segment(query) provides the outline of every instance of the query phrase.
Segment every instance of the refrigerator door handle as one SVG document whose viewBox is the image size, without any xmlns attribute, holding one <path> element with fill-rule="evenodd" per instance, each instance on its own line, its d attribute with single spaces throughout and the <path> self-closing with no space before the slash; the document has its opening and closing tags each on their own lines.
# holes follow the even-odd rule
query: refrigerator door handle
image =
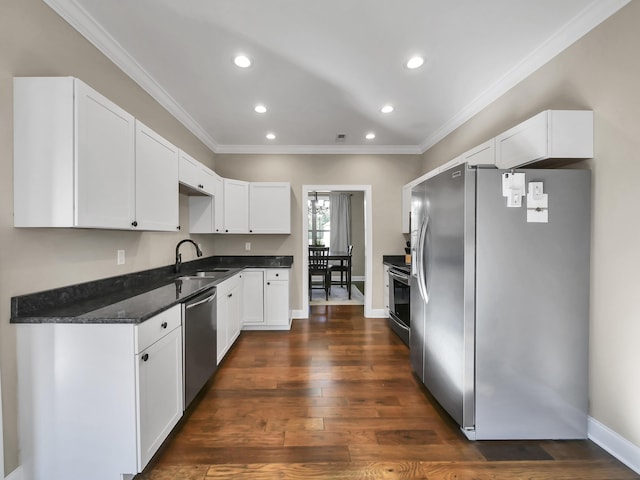
<svg viewBox="0 0 640 480">
<path fill-rule="evenodd" d="M 428 303 L 429 297 L 426 281 L 426 272 L 423 259 L 425 254 L 426 239 L 430 221 L 430 217 L 426 215 L 425 221 L 422 223 L 418 240 L 418 251 L 417 280 L 419 291 L 425 302 Z"/>
</svg>

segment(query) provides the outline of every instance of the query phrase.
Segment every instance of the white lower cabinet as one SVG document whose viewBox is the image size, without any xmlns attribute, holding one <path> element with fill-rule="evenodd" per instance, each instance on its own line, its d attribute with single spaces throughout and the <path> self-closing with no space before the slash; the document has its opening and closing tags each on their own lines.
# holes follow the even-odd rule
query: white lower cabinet
<svg viewBox="0 0 640 480">
<path fill-rule="evenodd" d="M 383 265 L 384 276 L 384 280 L 383 284 L 384 288 L 383 293 L 383 299 L 385 314 L 388 318 L 389 314 L 390 305 L 389 307 L 390 300 L 389 291 L 390 280 L 389 275 L 389 266 Z"/>
<path fill-rule="evenodd" d="M 288 330 L 291 325 L 291 319 L 289 303 L 290 299 L 289 269 L 271 268 L 263 269 L 248 269 L 244 271 L 251 276 L 245 278 L 245 307 L 243 325 L 243 330 Z"/>
<path fill-rule="evenodd" d="M 31 480 L 120 480 L 123 475 L 135 475 L 141 471 L 182 415 L 183 408 L 181 318 L 181 308 L 179 304 L 138 325 L 128 324 L 17 324 L 19 424 L 21 456 L 24 478 Z"/>
<path fill-rule="evenodd" d="M 265 280 L 265 273 L 264 269 L 245 269 L 243 273 L 244 278 L 243 287 L 244 294 L 243 327 L 250 325 L 264 325 L 265 321 L 264 302 L 265 296 L 264 292 Z"/>
<path fill-rule="evenodd" d="M 139 423 L 138 428 L 139 472 L 143 469 L 155 453 L 181 417 L 183 412 L 182 342 L 181 329 L 177 328 L 136 356 L 137 375 L 138 379 L 137 410 Z"/>
<path fill-rule="evenodd" d="M 220 364 L 222 360 L 238 337 L 240 333 L 242 321 L 243 299 L 243 272 L 232 277 L 217 285 L 217 363 Z"/>
</svg>

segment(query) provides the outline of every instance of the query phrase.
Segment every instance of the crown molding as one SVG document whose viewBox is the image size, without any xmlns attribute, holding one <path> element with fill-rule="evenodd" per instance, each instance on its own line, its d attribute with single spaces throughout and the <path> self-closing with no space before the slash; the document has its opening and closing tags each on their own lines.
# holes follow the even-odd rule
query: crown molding
<svg viewBox="0 0 640 480">
<path fill-rule="evenodd" d="M 219 145 L 215 153 L 236 154 L 369 154 L 367 155 L 375 154 L 382 155 L 386 154 L 405 155 L 420 155 L 422 152 L 418 146 L 410 145 L 305 145 Z"/>
<path fill-rule="evenodd" d="M 632 0 L 594 0 L 590 4 L 539 47 L 515 66 L 489 88 L 418 145 L 393 146 L 389 145 L 376 146 L 364 145 L 342 146 L 286 145 L 282 146 L 268 145 L 220 145 L 161 86 L 139 63 L 82 8 L 72 0 L 42 0 L 48 5 L 166 109 L 191 132 L 215 153 L 266 154 L 422 154 L 539 68 L 630 2 Z"/>
<path fill-rule="evenodd" d="M 595 0 L 555 33 L 540 46 L 523 59 L 496 82 L 421 143 L 419 147 L 421 153 L 423 153 L 489 105 L 578 40 L 594 28 L 630 2 L 632 0 Z"/>
<path fill-rule="evenodd" d="M 182 107 L 135 59 L 84 10 L 74 0 L 42 0 L 82 35 L 126 74 L 208 147 L 215 153 L 219 145 Z"/>
</svg>

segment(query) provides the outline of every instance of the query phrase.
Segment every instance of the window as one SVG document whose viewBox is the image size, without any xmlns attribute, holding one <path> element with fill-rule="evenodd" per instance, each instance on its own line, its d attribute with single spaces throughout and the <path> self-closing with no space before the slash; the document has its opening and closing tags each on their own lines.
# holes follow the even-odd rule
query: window
<svg viewBox="0 0 640 480">
<path fill-rule="evenodd" d="M 308 241 L 309 245 L 323 245 L 328 247 L 330 244 L 330 202 L 328 194 L 322 194 L 315 192 L 308 197 L 308 233 L 309 231 Z"/>
</svg>

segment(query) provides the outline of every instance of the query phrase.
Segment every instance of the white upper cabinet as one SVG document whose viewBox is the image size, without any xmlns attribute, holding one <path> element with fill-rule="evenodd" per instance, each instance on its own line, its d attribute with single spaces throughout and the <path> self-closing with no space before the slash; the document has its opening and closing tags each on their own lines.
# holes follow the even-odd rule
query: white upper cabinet
<svg viewBox="0 0 640 480">
<path fill-rule="evenodd" d="M 242 181 L 230 179 L 224 179 L 224 233 L 248 233 L 249 229 L 249 183 Z"/>
<path fill-rule="evenodd" d="M 14 225 L 18 227 L 72 227 L 130 229 L 135 219 L 135 121 L 131 115 L 77 79 L 70 77 L 23 77 L 14 79 Z"/>
<path fill-rule="evenodd" d="M 290 184 L 286 182 L 261 182 L 259 183 L 251 183 L 249 191 L 249 232 L 254 233 L 277 234 L 290 234 L 291 230 L 290 223 L 290 205 L 291 191 Z"/>
<path fill-rule="evenodd" d="M 175 231 L 178 227 L 178 149 L 121 108 L 79 80 L 71 77 L 22 77 L 14 79 L 14 226 L 19 227 L 68 227 Z"/>
<path fill-rule="evenodd" d="M 136 173 L 135 177 L 136 193 L 136 214 L 135 221 L 137 228 L 144 230 L 174 231 L 179 228 L 178 195 L 178 148 L 176 147 L 140 122 L 136 120 Z"/>
<path fill-rule="evenodd" d="M 205 194 L 212 196 L 216 194 L 217 179 L 221 178 L 216 173 L 180 149 L 179 156 L 179 182 Z"/>
<path fill-rule="evenodd" d="M 484 166 L 494 166 L 496 162 L 495 157 L 496 150 L 495 147 L 495 138 L 481 144 L 466 152 L 459 157 L 459 163 L 467 163 L 471 166 L 483 165 Z"/>
<path fill-rule="evenodd" d="M 290 199 L 291 191 L 290 184 L 286 182 L 247 182 L 230 179 L 224 179 L 224 233 L 280 234 L 290 234 Z"/>
<path fill-rule="evenodd" d="M 496 166 L 501 169 L 516 168 L 533 162 L 550 158 L 558 159 L 569 158 L 592 158 L 594 150 L 593 137 L 593 112 L 576 110 L 546 110 L 499 135 L 495 138 L 496 144 Z"/>
</svg>

